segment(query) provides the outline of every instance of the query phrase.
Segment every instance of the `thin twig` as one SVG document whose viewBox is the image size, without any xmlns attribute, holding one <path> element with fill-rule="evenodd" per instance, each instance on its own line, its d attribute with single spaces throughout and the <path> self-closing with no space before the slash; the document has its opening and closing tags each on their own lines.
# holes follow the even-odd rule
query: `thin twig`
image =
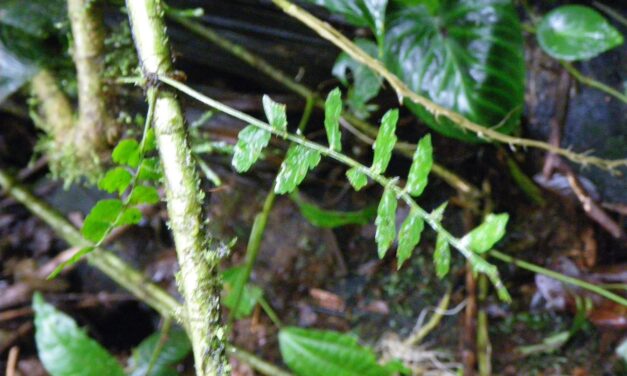
<svg viewBox="0 0 627 376">
<path fill-rule="evenodd" d="M 560 60 L 560 64 L 577 80 L 583 84 L 597 89 L 606 93 L 616 98 L 624 103 L 627 103 L 627 95 L 624 94 L 605 84 L 590 77 L 584 75 L 578 70 L 569 62 Z"/>
<path fill-rule="evenodd" d="M 15 376 L 16 372 L 17 364 L 19 356 L 19 347 L 15 346 L 14 346 L 10 349 L 9 353 L 6 368 L 6 376 Z"/>
<path fill-rule="evenodd" d="M 602 169 L 613 171 L 622 166 L 627 166 L 627 159 L 608 160 L 593 156 L 574 152 L 570 150 L 556 147 L 545 142 L 503 134 L 491 128 L 485 127 L 466 118 L 460 114 L 441 106 L 414 92 L 394 74 L 388 70 L 382 63 L 362 50 L 335 28 L 287 0 L 273 0 L 273 3 L 286 13 L 299 20 L 323 37 L 334 44 L 357 61 L 363 64 L 384 78 L 396 92 L 401 103 L 406 98 L 417 104 L 422 106 L 436 118 L 444 117 L 461 127 L 474 133 L 479 137 L 489 141 L 497 141 L 511 146 L 532 147 L 556 153 L 574 162 L 584 165 L 592 165 Z"/>
<path fill-rule="evenodd" d="M 442 318 L 446 312 L 448 308 L 451 294 L 448 290 L 440 300 L 437 307 L 434 312 L 430 319 L 425 325 L 421 326 L 419 330 L 415 333 L 411 335 L 405 340 L 403 344 L 407 346 L 415 346 L 421 343 L 421 342 L 434 328 L 438 326 Z"/>
</svg>

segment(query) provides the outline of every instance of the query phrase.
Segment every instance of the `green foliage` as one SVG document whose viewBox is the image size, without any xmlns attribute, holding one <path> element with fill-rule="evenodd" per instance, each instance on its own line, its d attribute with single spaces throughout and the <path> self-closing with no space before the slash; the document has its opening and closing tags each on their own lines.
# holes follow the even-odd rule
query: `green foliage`
<svg viewBox="0 0 627 376">
<path fill-rule="evenodd" d="M 364 8 L 359 6 L 360 2 L 347 1 L 317 0 L 316 3 L 344 16 L 350 22 L 358 26 L 370 26 L 375 35 L 384 30 L 385 42 L 381 43 L 381 36 L 377 37 L 379 48 L 383 47 L 385 65 L 413 90 L 442 106 L 462 114 L 474 122 L 488 126 L 498 126 L 498 132 L 511 133 L 517 129 L 524 98 L 524 64 L 522 31 L 516 11 L 510 1 L 498 0 L 440 0 L 403 0 L 393 1 L 385 17 L 380 18 L 385 21 L 384 29 L 377 28 L 364 20 Z M 460 128 L 447 119 L 439 119 L 420 105 L 407 101 L 407 106 L 433 129 L 447 136 L 470 142 L 481 142 L 481 138 Z"/>
<path fill-rule="evenodd" d="M 334 228 L 352 224 L 359 225 L 364 225 L 370 222 L 376 215 L 376 208 L 372 206 L 366 208 L 358 211 L 346 212 L 322 209 L 315 205 L 305 202 L 299 194 L 293 193 L 290 197 L 298 206 L 301 213 L 309 222 L 318 227 L 329 228 Z"/>
<path fill-rule="evenodd" d="M 161 171 L 160 162 L 157 157 L 152 157 L 148 158 L 144 158 L 140 163 L 139 168 L 137 174 L 137 179 L 141 181 L 158 181 L 161 177 Z"/>
<path fill-rule="evenodd" d="M 119 196 L 127 189 L 130 184 L 132 179 L 132 175 L 129 171 L 122 167 L 117 167 L 108 171 L 103 178 L 99 180 L 98 185 L 99 188 L 108 192 L 108 193 L 112 193 L 117 192 Z"/>
<path fill-rule="evenodd" d="M 276 179 L 275 193 L 279 194 L 290 193 L 304 180 L 308 171 L 316 167 L 321 160 L 321 156 L 319 152 L 300 145 L 292 144 L 288 150 L 285 159 L 282 164 Z"/>
<path fill-rule="evenodd" d="M 160 201 L 160 197 L 157 191 L 154 187 L 142 185 L 138 185 L 133 188 L 130 194 L 128 201 L 129 205 L 138 205 L 143 204 L 154 205 Z"/>
<path fill-rule="evenodd" d="M 421 234 L 424 228 L 424 220 L 414 208 L 408 215 L 401 226 L 398 237 L 399 238 L 397 251 L 398 269 L 400 269 L 403 264 L 412 254 L 414 249 L 418 244 L 420 242 Z"/>
<path fill-rule="evenodd" d="M 253 164 L 258 160 L 263 150 L 268 144 L 272 135 L 265 130 L 249 125 L 239 132 L 238 137 L 238 141 L 235 147 L 232 162 L 233 167 L 240 173 L 248 171 Z"/>
<path fill-rule="evenodd" d="M 442 234 L 443 233 L 438 233 L 436 240 L 436 244 L 433 256 L 433 258 L 436 270 L 436 275 L 440 278 L 445 277 L 448 273 L 450 269 L 451 256 L 449 244 Z"/>
<path fill-rule="evenodd" d="M 124 208 L 121 200 L 117 199 L 106 199 L 97 202 L 85 219 L 81 232 L 85 238 L 95 243 L 100 242 L 106 235 L 111 227 L 116 224 Z"/>
<path fill-rule="evenodd" d="M 325 104 L 325 118 L 324 122 L 330 149 L 337 151 L 341 151 L 342 146 L 341 143 L 341 135 L 339 121 L 342 110 L 342 102 L 340 88 L 336 88 L 328 94 Z"/>
<path fill-rule="evenodd" d="M 223 304 L 227 307 L 232 310 L 237 306 L 237 310 L 230 313 L 237 319 L 250 316 L 257 303 L 263 294 L 263 290 L 255 285 L 248 283 L 245 279 L 246 275 L 245 266 L 238 266 L 225 270 L 222 274 L 225 285 L 226 295 L 223 300 Z M 240 300 L 238 305 L 238 295 Z"/>
<path fill-rule="evenodd" d="M 36 293 L 33 298 L 33 308 L 35 315 L 35 340 L 39 357 L 47 372 L 53 376 L 81 375 L 86 376 L 99 376 L 103 375 L 120 376 L 126 375 L 115 358 L 96 342 L 87 336 L 84 330 L 80 329 L 72 318 L 57 310 L 51 305 L 45 302 L 41 294 Z"/>
<path fill-rule="evenodd" d="M 395 224 L 397 204 L 397 200 L 396 195 L 392 187 L 388 186 L 385 189 L 377 210 L 377 216 L 375 220 L 376 230 L 375 238 L 377 245 L 379 258 L 383 258 L 392 244 L 396 236 L 396 229 Z"/>
<path fill-rule="evenodd" d="M 382 79 L 368 67 L 356 61 L 346 53 L 342 52 L 338 57 L 332 69 L 332 73 L 344 86 L 349 88 L 347 95 L 347 105 L 351 111 L 353 113 L 360 118 L 367 118 L 372 110 L 376 110 L 377 106 L 367 104 L 370 100 L 377 96 L 382 86 Z M 377 57 L 377 46 L 371 41 L 364 39 L 357 39 L 353 42 L 371 56 Z M 352 74 L 352 85 L 350 85 L 348 77 L 349 70 Z"/>
<path fill-rule="evenodd" d="M 287 129 L 287 123 L 286 106 L 273 101 L 268 95 L 264 95 L 262 99 L 263 107 L 267 118 L 270 125 L 274 128 L 280 131 L 285 132 Z"/>
<path fill-rule="evenodd" d="M 355 167 L 348 169 L 346 175 L 350 183 L 354 188 L 357 191 L 361 190 L 365 185 L 366 187 L 368 180 L 367 175 Z"/>
<path fill-rule="evenodd" d="M 132 355 L 129 359 L 129 365 L 131 369 L 130 376 L 174 376 L 178 375 L 174 367 L 186 358 L 191 351 L 191 345 L 186 334 L 181 328 L 175 327 L 166 334 L 165 341 L 155 360 L 152 359 L 162 338 L 162 333 L 158 332 L 154 333 L 142 341 L 133 351 Z M 150 373 L 147 373 L 150 367 L 152 367 Z M 153 362 L 152 366 L 149 365 L 152 360 Z"/>
<path fill-rule="evenodd" d="M 462 238 L 462 243 L 466 245 L 471 251 L 478 253 L 484 253 L 490 250 L 505 234 L 506 226 L 509 218 L 508 214 L 504 213 L 502 214 L 491 214 L 487 215 L 483 223 Z"/>
<path fill-rule="evenodd" d="M 564 5 L 553 10 L 544 16 L 537 29 L 537 39 L 543 50 L 554 58 L 569 61 L 590 59 L 623 43 L 623 35 L 616 29 L 600 14 L 595 10 L 589 7 L 580 5 Z"/>
<path fill-rule="evenodd" d="M 397 108 L 386 112 L 381 121 L 381 126 L 374 144 L 373 143 L 374 155 L 372 167 L 372 171 L 377 174 L 381 174 L 385 172 L 389 163 L 397 138 L 395 134 L 396 126 L 399 115 Z"/>
<path fill-rule="evenodd" d="M 136 140 L 132 139 L 122 139 L 117 145 L 114 149 L 112 153 L 112 160 L 116 163 L 122 165 L 126 165 L 133 168 L 137 168 L 140 162 L 141 158 L 141 153 L 140 149 L 139 144 Z"/>
<path fill-rule="evenodd" d="M 429 98 L 439 105 L 462 114 L 474 122 L 488 126 L 494 126 L 506 119 L 497 131 L 504 133 L 510 133 L 517 129 L 524 98 L 524 65 L 522 31 L 516 12 L 510 1 L 493 0 L 468 1 L 464 0 L 443 0 L 432 14 L 425 5 L 401 8 L 388 17 L 392 20 L 387 28 L 386 45 L 386 65 L 414 91 Z M 482 140 L 476 135 L 465 131 L 446 119 L 439 119 L 419 105 L 407 101 L 407 106 L 431 127 L 444 135 L 466 141 L 477 142 Z"/>
<path fill-rule="evenodd" d="M 285 327 L 279 331 L 279 342 L 280 350 L 283 360 L 294 373 L 299 376 L 377 376 L 392 375 L 398 372 L 399 367 L 387 367 L 379 365 L 374 354 L 371 349 L 359 345 L 356 339 L 350 336 L 331 331 L 304 329 L 293 327 Z"/>
<path fill-rule="evenodd" d="M 426 187 L 428 180 L 428 176 L 433 164 L 431 137 L 430 135 L 425 135 L 419 142 L 415 151 L 409 173 L 406 188 L 409 194 L 415 197 L 420 196 Z"/>
</svg>

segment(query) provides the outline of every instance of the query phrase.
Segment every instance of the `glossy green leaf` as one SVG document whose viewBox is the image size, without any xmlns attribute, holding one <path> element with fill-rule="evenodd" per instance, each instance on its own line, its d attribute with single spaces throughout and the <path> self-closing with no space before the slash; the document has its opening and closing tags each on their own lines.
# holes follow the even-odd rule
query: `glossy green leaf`
<svg viewBox="0 0 627 376">
<path fill-rule="evenodd" d="M 120 141 L 114 149 L 112 153 L 112 157 L 113 161 L 121 165 L 127 165 L 133 168 L 137 168 L 140 162 L 141 158 L 141 154 L 139 145 L 137 141 L 133 139 L 125 139 Z"/>
<path fill-rule="evenodd" d="M 153 364 L 150 373 L 147 374 L 154 353 L 161 340 L 162 336 L 160 332 L 156 332 L 145 339 L 134 349 L 132 355 L 129 359 L 129 364 L 131 371 L 129 376 L 175 376 L 179 374 L 174 367 L 186 358 L 191 352 L 191 345 L 184 330 L 178 327 L 174 327 L 167 334 L 166 339 Z"/>
<path fill-rule="evenodd" d="M 131 225 L 137 224 L 141 221 L 142 217 L 141 211 L 137 208 L 131 207 L 132 208 L 127 208 L 122 211 L 118 217 L 117 221 L 114 222 L 114 226 L 118 226 Z"/>
<path fill-rule="evenodd" d="M 403 264 L 412 254 L 414 249 L 418 244 L 420 242 L 421 234 L 424 228 L 424 221 L 417 211 L 412 209 L 404 221 L 399 231 L 398 238 L 397 260 L 398 260 L 397 266 L 399 270 Z"/>
<path fill-rule="evenodd" d="M 362 172 L 357 168 L 354 167 L 346 171 L 346 175 L 350 183 L 354 188 L 357 191 L 361 190 L 365 185 L 366 187 L 368 180 L 367 175 Z"/>
<path fill-rule="evenodd" d="M 286 105 L 275 102 L 268 96 L 264 95 L 262 99 L 264 111 L 268 120 L 269 124 L 274 128 L 281 131 L 285 132 L 287 129 L 287 124 Z"/>
<path fill-rule="evenodd" d="M 47 279 L 53 279 L 57 277 L 64 269 L 78 262 L 86 255 L 94 251 L 95 247 L 89 246 L 90 247 L 85 247 L 79 250 L 73 254 L 71 258 L 59 264 L 53 271 L 50 275 L 47 276 Z"/>
<path fill-rule="evenodd" d="M 426 5 L 398 7 L 388 18 L 385 47 L 386 51 L 385 65 L 413 90 L 442 106 L 462 114 L 471 120 L 487 127 L 495 127 L 500 132 L 508 134 L 517 129 L 524 100 L 524 64 L 522 31 L 517 13 L 510 0 L 442 0 L 432 15 Z M 433 129 L 447 136 L 471 142 L 480 142 L 481 138 L 460 128 L 447 119 L 437 118 L 423 107 L 407 100 L 406 105 Z"/>
<path fill-rule="evenodd" d="M 116 192 L 120 195 L 125 192 L 132 180 L 132 174 L 123 167 L 116 167 L 107 171 L 104 177 L 99 180 L 98 185 L 99 188 L 108 192 L 108 193 L 112 193 Z"/>
<path fill-rule="evenodd" d="M 332 69 L 332 74 L 345 86 L 349 88 L 347 94 L 346 104 L 349 108 L 351 112 L 360 118 L 367 118 L 372 110 L 376 110 L 377 106 L 367 104 L 370 100 L 377 96 L 382 86 L 382 79 L 368 67 L 356 61 L 346 53 L 342 52 L 338 57 Z M 377 46 L 369 40 L 363 39 L 356 39 L 354 42 L 358 47 L 373 57 L 377 57 Z M 349 82 L 349 72 L 351 73 L 352 79 L 352 86 Z"/>
<path fill-rule="evenodd" d="M 116 199 L 99 200 L 87 216 L 83 224 L 82 233 L 85 238 L 95 243 L 100 242 L 116 221 L 123 210 L 123 205 L 121 201 Z"/>
<path fill-rule="evenodd" d="M 280 350 L 283 360 L 294 373 L 299 376 L 385 376 L 394 374 L 397 369 L 388 369 L 378 364 L 375 356 L 372 350 L 366 347 L 360 346 L 355 338 L 337 332 L 289 327 L 283 327 L 279 333 L 279 342 Z"/>
<path fill-rule="evenodd" d="M 415 197 L 420 196 L 426 187 L 428 180 L 428 175 L 431 170 L 433 163 L 432 152 L 433 152 L 430 135 L 425 135 L 419 142 L 415 151 L 409 173 L 406 188 L 409 194 Z"/>
<path fill-rule="evenodd" d="M 129 205 L 136 205 L 143 204 L 154 205 L 160 201 L 160 197 L 158 191 L 153 187 L 140 185 L 134 187 L 129 197 Z"/>
<path fill-rule="evenodd" d="M 385 30 L 385 19 L 388 0 L 306 0 L 325 7 L 334 13 L 340 14 L 346 18 L 350 22 L 358 26 L 369 26 L 373 31 L 380 45 L 382 43 Z"/>
<path fill-rule="evenodd" d="M 508 213 L 503 213 L 501 214 L 490 214 L 485 218 L 484 222 L 462 238 L 462 243 L 475 253 L 483 253 L 488 251 L 504 236 L 509 217 Z"/>
<path fill-rule="evenodd" d="M 364 225 L 369 223 L 376 215 L 376 207 L 372 206 L 358 211 L 344 212 L 346 211 L 324 210 L 317 206 L 306 202 L 298 193 L 293 193 L 290 197 L 298 206 L 301 213 L 309 222 L 315 226 L 325 228 L 334 228 L 352 224 L 359 225 Z"/>
<path fill-rule="evenodd" d="M 84 330 L 80 329 L 72 318 L 57 310 L 51 305 L 45 302 L 40 294 L 36 293 L 33 298 L 33 308 L 35 315 L 35 340 L 39 358 L 47 372 L 53 376 L 67 376 L 71 375 L 92 376 L 110 375 L 115 376 L 124 376 L 125 374 L 121 366 L 111 354 L 94 340 L 88 337 Z"/>
<path fill-rule="evenodd" d="M 392 244 L 396 236 L 396 229 L 395 224 L 397 204 L 396 194 L 392 188 L 388 186 L 385 189 L 377 210 L 377 216 L 375 220 L 376 230 L 375 238 L 377 245 L 379 258 L 383 258 Z"/>
<path fill-rule="evenodd" d="M 383 117 L 381 121 L 381 125 L 374 144 L 373 143 L 374 155 L 372 169 L 374 173 L 381 174 L 385 172 L 390 161 L 393 149 L 397 139 L 395 134 L 397 121 L 399 116 L 399 112 L 396 108 L 388 111 Z"/>
<path fill-rule="evenodd" d="M 342 110 L 342 106 L 341 91 L 337 88 L 336 88 L 328 94 L 325 104 L 325 118 L 324 122 L 330 149 L 337 151 L 341 151 L 342 146 L 341 143 L 341 135 L 339 122 Z"/>
<path fill-rule="evenodd" d="M 600 14 L 595 10 L 589 7 L 580 5 L 566 5 L 557 8 L 546 14 L 540 23 L 537 30 L 537 38 L 542 49 L 554 58 L 568 61 L 589 59 L 597 56 L 602 53 L 623 43 L 623 35 L 616 29 Z"/>
<path fill-rule="evenodd" d="M 305 178 L 309 170 L 315 168 L 321 160 L 321 156 L 319 152 L 300 145 L 293 144 L 290 147 L 278 173 L 276 180 L 275 192 L 278 194 L 289 193 L 293 191 Z"/>
<path fill-rule="evenodd" d="M 161 177 L 161 171 L 160 162 L 157 157 L 153 157 L 149 158 L 144 158 L 139 166 L 137 178 L 141 181 L 158 181 Z"/>
<path fill-rule="evenodd" d="M 436 270 L 436 275 L 440 278 L 444 278 L 448 273 L 450 269 L 451 258 L 451 254 L 449 244 L 444 236 L 439 232 L 436 239 L 436 244 L 433 256 L 433 258 Z"/>
<path fill-rule="evenodd" d="M 240 301 L 236 311 L 230 313 L 237 319 L 250 316 L 257 303 L 263 294 L 263 290 L 255 285 L 244 282 L 245 272 L 245 266 L 237 266 L 225 270 L 222 274 L 225 285 L 225 289 L 227 294 L 223 300 L 223 304 L 230 309 L 233 310 L 237 304 L 238 293 L 240 296 Z"/>
<path fill-rule="evenodd" d="M 249 124 L 248 126 L 238 133 L 238 141 L 235 147 L 232 162 L 233 167 L 240 173 L 248 171 L 253 164 L 258 160 L 263 150 L 268 144 L 271 138 L 271 134 L 267 131 Z"/>
</svg>

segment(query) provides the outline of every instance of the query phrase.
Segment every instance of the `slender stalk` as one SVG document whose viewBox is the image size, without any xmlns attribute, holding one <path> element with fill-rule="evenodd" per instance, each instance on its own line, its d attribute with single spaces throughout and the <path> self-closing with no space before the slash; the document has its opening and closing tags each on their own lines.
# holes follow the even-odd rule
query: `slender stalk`
<svg viewBox="0 0 627 376">
<path fill-rule="evenodd" d="M 102 12 L 98 3 L 90 0 L 67 0 L 68 14 L 71 24 L 73 40 L 73 57 L 77 73 L 79 109 L 79 119 L 75 126 L 74 141 L 79 160 L 86 157 L 98 158 L 98 153 L 106 149 L 108 142 L 113 140 L 116 135 L 116 131 L 108 114 L 103 80 L 104 64 L 104 33 Z"/>
<path fill-rule="evenodd" d="M 397 94 L 401 103 L 404 97 L 422 106 L 436 118 L 445 117 L 457 125 L 474 133 L 485 140 L 496 141 L 514 146 L 527 147 L 532 147 L 558 154 L 574 162 L 584 165 L 593 165 L 603 169 L 614 170 L 622 166 L 627 166 L 627 159 L 608 160 L 593 156 L 586 155 L 574 152 L 537 140 L 521 138 L 500 133 L 496 130 L 482 126 L 449 109 L 445 108 L 414 92 L 395 75 L 391 72 L 378 60 L 370 56 L 328 23 L 322 21 L 305 10 L 286 0 L 273 0 L 271 1 L 286 13 L 302 22 L 323 37 L 337 46 L 357 61 L 365 65 L 384 78 L 390 84 Z"/>
<path fill-rule="evenodd" d="M 218 272 L 218 264 L 227 251 L 208 232 L 203 218 L 202 203 L 203 195 L 199 188 L 200 184 L 196 169 L 196 164 L 187 141 L 182 111 L 174 93 L 164 90 L 158 90 L 156 97 L 154 128 L 163 170 L 169 218 L 181 271 L 176 280 L 184 298 L 190 338 L 194 354 L 196 374 L 200 376 L 230 374 L 230 369 L 225 355 L 226 343 L 226 332 L 221 323 L 220 299 L 221 283 Z M 163 10 L 159 0 L 126 0 L 127 7 L 134 39 L 144 74 L 150 84 L 157 75 L 167 75 L 173 72 L 172 62 L 163 19 Z M 158 89 L 151 85 L 147 91 L 152 92 Z"/>
<path fill-rule="evenodd" d="M 135 269 L 110 251 L 103 249 L 97 249 L 96 251 L 86 256 L 88 263 L 102 272 L 132 294 L 139 300 L 151 307 L 167 320 L 169 318 L 175 318 L 182 323 L 189 335 L 189 328 L 185 314 L 184 307 L 168 293 L 160 287 L 154 284 L 140 272 Z M 80 248 L 90 245 L 90 242 L 84 239 L 81 234 L 63 215 L 35 196 L 12 176 L 0 168 L 0 186 L 8 194 L 23 205 L 53 229 L 56 234 L 72 246 Z M 290 376 L 290 374 L 261 359 L 234 346 L 228 346 L 229 354 L 250 365 L 261 372 L 270 375 L 283 375 Z"/>
<path fill-rule="evenodd" d="M 300 136 L 278 130 L 266 123 L 251 116 L 223 104 L 196 91 L 182 83 L 165 76 L 159 76 L 160 80 L 195 99 L 217 110 L 265 130 L 277 136 L 316 151 L 349 167 L 355 168 L 382 186 L 392 188 L 396 196 L 400 198 L 451 245 L 466 257 L 478 271 L 486 274 L 497 289 L 500 297 L 508 302 L 510 298 L 499 277 L 497 269 L 471 251 L 458 239 L 452 235 L 443 227 L 438 219 L 421 208 L 405 190 L 396 184 L 396 179 L 391 179 L 373 172 L 371 169 L 344 154 L 310 141 Z"/>
<path fill-rule="evenodd" d="M 173 9 L 166 10 L 167 16 L 199 36 L 209 41 L 260 71 L 284 86 L 288 89 L 306 99 L 308 104 L 312 100 L 317 108 L 324 109 L 325 104 L 323 99 L 316 93 L 304 85 L 297 82 L 260 56 L 255 54 L 244 47 L 221 36 L 210 28 L 195 21 Z M 434 174 L 459 191 L 471 197 L 480 197 L 480 191 L 467 181 L 441 165 L 434 162 L 433 167 Z M 371 137 L 376 137 L 378 128 L 359 118 L 347 111 L 343 111 L 342 117 L 360 131 L 365 133 Z M 411 159 L 414 153 L 415 144 L 397 143 L 394 150 Z"/>
<path fill-rule="evenodd" d="M 153 351 L 147 368 L 144 376 L 150 376 L 155 365 L 169 337 L 172 325 L 172 319 L 168 317 L 164 319 L 162 327 L 160 333 L 159 339 Z"/>
<path fill-rule="evenodd" d="M 424 338 L 434 329 L 438 326 L 448 307 L 450 302 L 451 292 L 447 291 L 440 301 L 434 313 L 426 324 L 421 327 L 418 331 L 410 336 L 404 341 L 404 345 L 409 346 L 414 346 L 419 345 Z"/>
<path fill-rule="evenodd" d="M 159 76 L 160 80 L 193 98 L 217 110 L 265 130 L 277 136 L 319 152 L 349 167 L 355 167 L 372 179 L 383 186 L 388 186 L 396 192 L 398 197 L 402 199 L 413 209 L 437 232 L 442 234 L 450 244 L 458 250 L 471 261 L 475 260 L 479 257 L 475 255 L 460 241 L 452 235 L 434 218 L 417 205 L 413 199 L 400 187 L 395 184 L 393 180 L 374 173 L 367 167 L 352 158 L 323 146 L 307 140 L 299 136 L 280 131 L 266 123 L 251 116 L 225 105 L 194 90 L 182 83 L 167 77 Z M 513 258 L 496 250 L 491 250 L 489 256 L 534 272 L 551 277 L 565 283 L 574 285 L 596 293 L 627 307 L 627 299 L 597 286 L 581 280 L 558 273 L 531 263 Z M 488 276 L 497 289 L 503 287 L 494 269 L 488 268 L 480 271 Z"/>
<path fill-rule="evenodd" d="M 554 271 L 526 261 L 518 259 L 503 253 L 495 249 L 494 249 L 489 252 L 489 256 L 502 261 L 516 266 L 520 268 L 552 278 L 561 282 L 576 286 L 595 293 L 602 296 L 623 306 L 627 306 L 627 299 L 604 288 L 582 280 L 556 272 Z"/>
<path fill-rule="evenodd" d="M 627 103 L 627 95 L 624 94 L 603 83 L 592 78 L 584 75 L 578 70 L 569 62 L 565 61 L 560 61 L 561 65 L 577 80 L 583 84 L 597 89 L 606 93 L 616 98 L 624 103 Z"/>
</svg>

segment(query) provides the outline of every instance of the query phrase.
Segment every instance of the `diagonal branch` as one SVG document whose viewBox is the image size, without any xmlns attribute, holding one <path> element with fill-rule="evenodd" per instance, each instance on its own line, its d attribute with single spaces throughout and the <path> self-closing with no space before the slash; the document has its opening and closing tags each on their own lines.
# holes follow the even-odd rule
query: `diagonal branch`
<svg viewBox="0 0 627 376">
<path fill-rule="evenodd" d="M 445 108 L 414 92 L 394 74 L 387 69 L 380 61 L 372 57 L 362 50 L 339 31 L 326 22 L 322 21 L 303 9 L 287 0 L 271 0 L 286 13 L 302 22 L 321 36 L 334 44 L 348 54 L 354 59 L 370 68 L 388 81 L 397 94 L 400 102 L 405 98 L 423 107 L 437 118 L 444 117 L 461 127 L 470 131 L 487 140 L 501 142 L 511 146 L 532 147 L 548 151 L 562 156 L 574 162 L 584 165 L 593 165 L 602 169 L 615 170 L 623 166 L 627 166 L 627 159 L 608 160 L 593 156 L 577 153 L 567 149 L 563 149 L 538 140 L 521 138 L 503 134 L 493 129 L 485 127 L 470 120 L 458 113 Z"/>
</svg>

